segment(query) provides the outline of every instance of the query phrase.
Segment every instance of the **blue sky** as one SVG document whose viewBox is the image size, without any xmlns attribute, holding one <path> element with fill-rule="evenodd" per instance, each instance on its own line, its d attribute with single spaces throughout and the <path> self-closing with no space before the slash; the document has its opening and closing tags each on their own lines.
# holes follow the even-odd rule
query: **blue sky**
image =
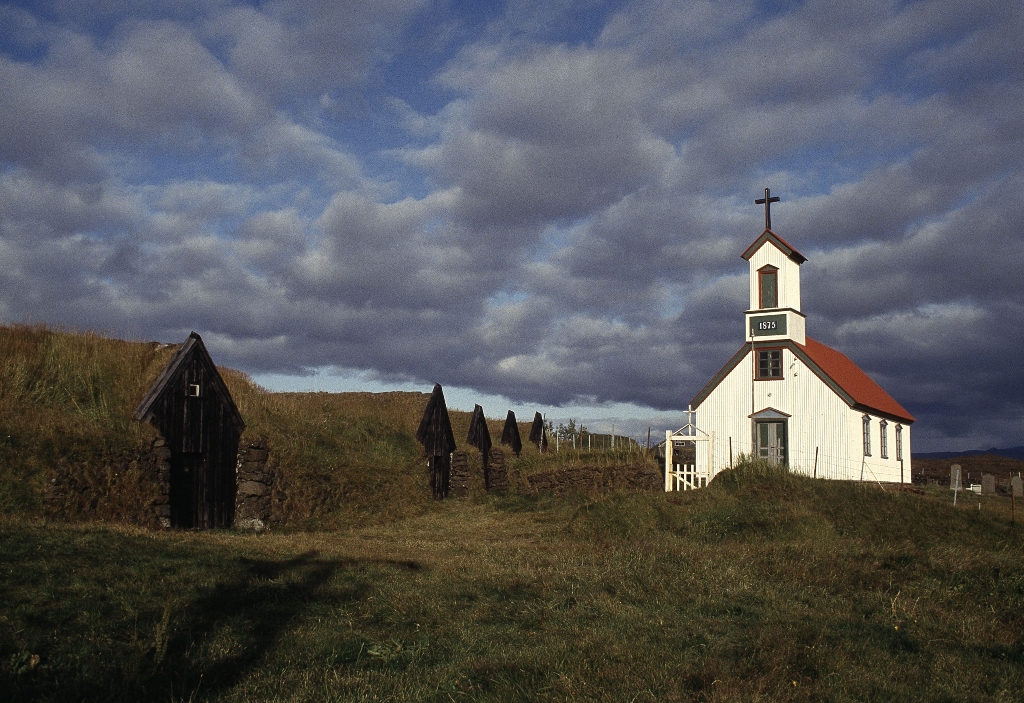
<svg viewBox="0 0 1024 703">
<path fill-rule="evenodd" d="M 595 430 L 621 428 L 637 436 L 682 425 L 686 404 L 742 343 L 747 271 L 740 254 L 761 231 L 763 211 L 752 203 L 768 187 L 783 200 L 773 208 L 773 228 L 809 258 L 801 272 L 809 335 L 848 354 L 919 419 L 912 432 L 915 452 L 1024 445 L 1024 293 L 1019 225 L 1024 219 L 1024 15 L 1019 3 L 924 0 L 920 2 L 426 2 L 183 2 L 0 3 L 0 323 L 30 322 L 173 343 L 198 330 L 219 363 L 241 369 L 272 389 L 429 389 L 436 380 L 459 407 L 481 402 L 490 417 L 545 411 L 551 418 L 585 417 Z"/>
</svg>

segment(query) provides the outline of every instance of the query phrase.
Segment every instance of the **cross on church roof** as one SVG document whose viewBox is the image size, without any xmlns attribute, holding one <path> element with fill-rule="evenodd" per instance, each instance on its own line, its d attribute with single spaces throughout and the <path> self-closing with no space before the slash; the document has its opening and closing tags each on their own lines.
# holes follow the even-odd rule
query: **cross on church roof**
<svg viewBox="0 0 1024 703">
<path fill-rule="evenodd" d="M 761 199 L 756 199 L 754 204 L 763 204 L 765 211 L 765 229 L 771 230 L 770 207 L 771 203 L 780 202 L 780 197 L 771 197 L 769 188 L 765 188 L 765 197 Z"/>
</svg>

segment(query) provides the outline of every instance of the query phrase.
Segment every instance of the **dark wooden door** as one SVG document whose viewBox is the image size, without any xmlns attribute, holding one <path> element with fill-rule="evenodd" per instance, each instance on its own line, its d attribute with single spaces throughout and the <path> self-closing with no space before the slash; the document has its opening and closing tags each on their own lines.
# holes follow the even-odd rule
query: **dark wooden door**
<svg viewBox="0 0 1024 703">
<path fill-rule="evenodd" d="M 442 455 L 429 458 L 429 464 L 430 476 L 432 487 L 433 497 L 436 499 L 444 499 L 449 495 L 450 485 L 451 459 L 451 455 Z"/>
<path fill-rule="evenodd" d="M 170 490 L 171 522 L 174 527 L 184 529 L 204 527 L 201 514 L 204 492 L 205 474 L 204 469 L 205 463 L 203 455 L 195 453 L 179 453 L 172 457 L 171 465 Z"/>
</svg>

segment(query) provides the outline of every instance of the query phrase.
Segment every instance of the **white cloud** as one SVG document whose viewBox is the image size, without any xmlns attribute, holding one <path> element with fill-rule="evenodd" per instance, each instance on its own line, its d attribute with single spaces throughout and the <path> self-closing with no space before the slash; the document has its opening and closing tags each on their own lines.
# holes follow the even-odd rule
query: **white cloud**
<svg viewBox="0 0 1024 703">
<path fill-rule="evenodd" d="M 754 2 L 511 3 L 461 14 L 451 6 L 395 1 L 382 3 L 142 4 L 130 14 L 110 3 L 0 11 L 7 40 L 0 58 L 0 315 L 168 339 L 200 329 L 224 362 L 252 370 L 361 369 L 377 378 L 435 381 L 543 403 L 626 401 L 679 409 L 741 344 L 747 267 L 738 256 L 761 229 L 761 211 L 750 202 L 767 186 L 783 199 L 773 212 L 774 228 L 809 258 L 802 270 L 809 333 L 846 351 L 921 416 L 927 442 L 1011 439 L 1024 381 L 1010 353 L 1024 344 L 1020 246 L 1024 85 L 1019 69 L 1021 8 L 999 2 L 796 2 L 780 12 Z M 944 420 L 954 407 L 975 417 L 967 431 Z"/>
</svg>

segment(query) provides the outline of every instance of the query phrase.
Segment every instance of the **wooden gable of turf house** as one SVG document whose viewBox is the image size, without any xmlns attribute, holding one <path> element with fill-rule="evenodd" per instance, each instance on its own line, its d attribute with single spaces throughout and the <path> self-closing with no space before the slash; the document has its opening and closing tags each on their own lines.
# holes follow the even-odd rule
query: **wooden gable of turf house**
<svg viewBox="0 0 1024 703">
<path fill-rule="evenodd" d="M 441 384 L 435 384 L 427 404 L 415 437 L 424 446 L 424 454 L 428 461 L 428 468 L 433 496 L 436 500 L 449 496 L 452 453 L 457 449 Z"/>
<path fill-rule="evenodd" d="M 509 410 L 507 414 L 506 422 L 504 426 L 501 442 L 504 445 L 510 446 L 515 456 L 519 457 L 522 449 L 522 443 L 518 425 L 513 411 Z"/>
<path fill-rule="evenodd" d="M 170 492 L 170 520 L 173 527 L 206 529 L 232 526 L 236 493 L 236 466 L 239 440 L 245 424 L 223 380 L 198 334 L 193 332 L 179 348 L 135 411 L 135 419 L 152 425 L 159 431 L 171 453 Z"/>
</svg>

